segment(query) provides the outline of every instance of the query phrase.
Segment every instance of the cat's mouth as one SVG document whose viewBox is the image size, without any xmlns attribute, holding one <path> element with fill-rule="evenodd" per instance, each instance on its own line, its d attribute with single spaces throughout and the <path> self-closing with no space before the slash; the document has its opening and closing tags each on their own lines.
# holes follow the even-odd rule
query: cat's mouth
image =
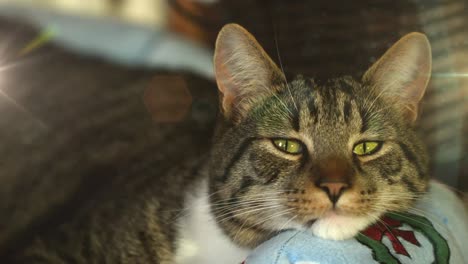
<svg viewBox="0 0 468 264">
<path fill-rule="evenodd" d="M 332 210 L 321 217 L 317 219 L 313 220 L 307 222 L 307 230 L 309 230 L 316 236 L 327 239 L 338 240 L 347 239 L 352 237 L 367 226 L 372 222 L 372 218 L 359 216 L 354 216 L 347 214 L 340 214 Z"/>
<path fill-rule="evenodd" d="M 336 208 L 332 208 L 321 216 L 313 219 L 307 220 L 304 224 L 303 222 L 303 226 L 307 229 L 311 228 L 313 225 L 315 223 L 320 220 L 322 221 L 326 220 L 327 221 L 333 221 L 336 219 L 342 218 L 345 217 L 351 217 L 353 216 L 349 214 L 341 211 Z"/>
<path fill-rule="evenodd" d="M 304 225 L 306 229 L 307 229 L 311 228 L 313 224 L 318 220 L 316 219 L 311 220 L 307 221 Z"/>
</svg>

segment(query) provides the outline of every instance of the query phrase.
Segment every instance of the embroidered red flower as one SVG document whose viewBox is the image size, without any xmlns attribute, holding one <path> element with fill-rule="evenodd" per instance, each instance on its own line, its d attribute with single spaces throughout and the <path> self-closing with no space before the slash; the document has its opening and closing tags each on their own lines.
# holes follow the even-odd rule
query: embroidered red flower
<svg viewBox="0 0 468 264">
<path fill-rule="evenodd" d="M 393 248 L 397 254 L 404 255 L 408 257 L 411 257 L 403 245 L 398 238 L 398 236 L 416 246 L 421 246 L 419 242 L 412 231 L 397 229 L 402 226 L 402 222 L 398 220 L 387 217 L 382 217 L 381 221 L 371 226 L 361 233 L 372 239 L 380 242 L 385 235 L 391 242 Z"/>
</svg>

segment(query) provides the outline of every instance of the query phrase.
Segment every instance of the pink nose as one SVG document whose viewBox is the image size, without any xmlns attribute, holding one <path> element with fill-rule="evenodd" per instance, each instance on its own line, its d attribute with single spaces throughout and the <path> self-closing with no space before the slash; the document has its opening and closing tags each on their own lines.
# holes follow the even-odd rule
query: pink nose
<svg viewBox="0 0 468 264">
<path fill-rule="evenodd" d="M 343 192 L 343 191 L 349 187 L 348 183 L 342 182 L 322 182 L 324 183 L 320 183 L 319 187 L 324 190 L 327 194 L 330 200 L 334 203 L 336 203 Z"/>
</svg>

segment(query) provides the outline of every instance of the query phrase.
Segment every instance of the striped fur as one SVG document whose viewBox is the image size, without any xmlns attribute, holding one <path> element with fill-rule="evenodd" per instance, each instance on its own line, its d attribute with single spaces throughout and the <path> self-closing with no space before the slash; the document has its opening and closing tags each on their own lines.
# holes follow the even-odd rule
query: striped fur
<svg viewBox="0 0 468 264">
<path fill-rule="evenodd" d="M 216 88 L 214 83 L 188 74 L 178 75 L 141 69 L 131 69 L 96 59 L 73 54 L 51 44 L 46 45 L 21 58 L 15 55 L 38 34 L 30 26 L 0 18 L 0 55 L 2 59 L 0 106 L 0 246 L 0 263 L 171 263 L 178 230 L 175 221 L 182 213 L 184 192 L 191 189 L 210 145 L 217 104 Z M 192 100 L 191 107 L 179 122 L 159 122 L 152 120 L 143 102 L 145 90 L 153 87 L 163 91 L 171 90 L 173 83 L 185 83 Z M 155 81 L 154 76 L 165 76 L 167 82 Z"/>
<path fill-rule="evenodd" d="M 299 109 L 294 117 L 278 102 L 282 101 L 290 107 L 294 107 L 292 100 L 286 92 L 261 103 L 254 114 L 237 126 L 230 128 L 219 137 L 215 148 L 213 158 L 211 192 L 212 204 L 222 204 L 231 203 L 234 212 L 230 214 L 226 208 L 217 209 L 216 205 L 212 206 L 214 214 L 225 220 L 218 222 L 232 238 L 236 236 L 236 242 L 244 246 L 252 247 L 279 231 L 279 226 L 283 229 L 298 227 L 296 222 L 305 227 L 325 212 L 317 208 L 327 201 L 326 195 L 313 184 L 316 166 L 322 161 L 321 157 L 334 156 L 338 155 L 344 158 L 353 169 L 354 184 L 352 189 L 348 190 L 349 198 L 357 201 L 348 210 L 357 215 L 376 217 L 386 210 L 404 210 L 425 192 L 428 179 L 427 164 L 427 155 L 423 146 L 411 127 L 401 122 L 399 116 L 394 114 L 384 100 L 378 100 L 373 106 L 373 111 L 379 114 L 366 117 L 367 110 L 362 108 L 365 101 L 373 99 L 376 94 L 369 94 L 368 88 L 349 77 L 336 79 L 324 84 L 318 84 L 312 80 L 299 77 L 290 83 L 293 97 Z M 374 135 L 380 140 L 386 141 L 385 151 L 371 162 L 363 163 L 350 155 L 350 142 L 359 135 L 366 133 Z M 281 137 L 302 139 L 303 142 L 313 142 L 308 154 L 296 159 L 291 159 L 273 148 L 270 138 Z M 291 120 L 299 120 L 298 130 Z M 282 227 L 291 218 L 295 219 Z"/>
<path fill-rule="evenodd" d="M 245 89 L 233 103 L 231 98 L 226 102 L 232 106 L 224 109 L 225 119 L 219 126 L 211 162 L 211 179 L 210 188 L 213 214 L 217 217 L 218 223 L 235 242 L 242 246 L 253 247 L 278 232 L 289 228 L 310 229 L 316 234 L 327 238 L 340 239 L 352 236 L 386 212 L 407 210 L 426 190 L 428 181 L 428 158 L 423 145 L 414 130 L 413 119 L 406 114 L 407 93 L 413 104 L 419 100 L 426 86 L 430 70 L 430 59 L 425 38 L 411 35 L 399 42 L 364 77 L 363 82 L 349 77 L 342 77 L 320 82 L 299 75 L 287 83 L 278 78 L 277 70 L 271 74 L 255 74 L 263 71 L 262 67 L 273 69 L 270 61 L 258 62 L 262 56 L 244 61 L 248 65 L 236 66 L 236 56 L 250 53 L 249 49 L 260 50 L 259 46 L 253 48 L 253 36 L 241 37 L 250 33 L 235 25 L 228 25 L 219 35 L 217 48 L 218 56 L 214 63 L 223 63 L 228 65 L 215 64 L 215 68 L 222 66 L 222 74 L 218 75 L 218 82 L 233 90 L 222 94 Z M 327 195 L 317 184 L 332 166 L 345 176 L 349 185 L 334 207 Z M 276 138 L 297 139 L 306 151 L 299 155 L 286 154 L 275 148 L 271 142 Z M 382 141 L 382 147 L 376 154 L 366 157 L 358 157 L 352 153 L 353 146 L 364 140 Z M 227 39 L 244 39 L 248 44 L 237 43 L 234 48 L 223 45 L 224 34 L 228 35 Z M 232 117 L 230 111 L 241 111 L 241 120 Z M 250 76 L 257 76 L 256 85 L 251 86 Z M 342 222 L 340 227 L 333 227 L 332 222 Z M 412 65 L 407 59 L 418 62 Z M 250 71 L 248 75 L 243 75 L 244 70 Z M 270 80 L 261 80 L 268 75 Z M 414 54 L 407 50 L 418 50 Z M 417 87 L 411 87 L 415 82 Z"/>
<path fill-rule="evenodd" d="M 425 191 L 428 179 L 426 153 L 410 122 L 406 120 L 399 104 L 389 104 L 388 97 L 381 97 L 375 83 L 344 77 L 322 81 L 300 76 L 287 81 L 276 67 L 275 74 L 251 75 L 238 79 L 241 83 L 248 77 L 275 77 L 259 91 L 249 91 L 242 96 L 254 96 L 242 102 L 242 108 L 237 109 L 239 96 L 220 103 L 222 113 L 213 137 L 211 118 L 201 118 L 205 113 L 194 108 L 183 122 L 175 124 L 156 124 L 147 116 L 141 100 L 145 86 L 151 83 L 152 73 L 140 71 L 133 72 L 98 61 L 79 58 L 52 47 L 45 47 L 51 54 L 43 71 L 37 73 L 37 68 L 27 63 L 16 72 L 29 75 L 29 79 L 16 77 L 13 82 L 20 88 L 4 90 L 29 111 L 19 113 L 15 105 L 2 106 L 1 113 L 6 117 L 0 121 L 2 137 L 1 153 L 8 153 L 10 160 L 2 164 L 0 192 L 3 196 L 20 197 L 9 203 L 1 199 L 1 214 L 5 216 L 8 233 L 0 232 L 1 254 L 8 255 L 10 263 L 172 263 L 179 231 L 176 220 L 183 215 L 184 196 L 202 179 L 208 179 L 211 215 L 228 238 L 241 247 L 252 248 L 281 230 L 293 228 L 306 229 L 324 237 L 343 238 L 353 234 L 323 234 L 326 217 L 334 217 L 352 230 L 359 230 L 388 210 L 405 210 Z M 344 192 L 337 204 L 349 217 L 326 216 L 330 202 L 325 192 L 315 184 L 324 172 L 323 165 L 336 162 L 346 167 L 343 171 L 350 179 L 351 187 Z M 350 154 L 353 145 L 365 136 L 384 142 L 381 150 L 369 160 L 363 161 Z M 191 77 L 189 86 L 194 106 L 197 102 L 215 102 L 210 85 Z M 307 151 L 300 155 L 286 155 L 275 148 L 270 140 L 275 138 L 294 138 L 300 140 Z M 66 83 L 59 85 L 53 74 L 64 70 L 63 65 L 74 65 L 65 76 Z M 236 118 L 225 113 L 234 109 L 239 111 Z M 14 147 L 6 143 L 13 139 L 18 141 Z M 13 122 L 20 117 L 29 118 L 24 122 Z M 226 90 L 221 90 L 221 100 L 225 100 Z M 45 87 L 44 83 L 51 87 L 46 90 L 32 89 Z M 38 138 L 27 141 L 32 134 Z M 73 125 L 66 120 L 77 120 Z M 13 206 L 16 213 L 8 212 Z"/>
</svg>

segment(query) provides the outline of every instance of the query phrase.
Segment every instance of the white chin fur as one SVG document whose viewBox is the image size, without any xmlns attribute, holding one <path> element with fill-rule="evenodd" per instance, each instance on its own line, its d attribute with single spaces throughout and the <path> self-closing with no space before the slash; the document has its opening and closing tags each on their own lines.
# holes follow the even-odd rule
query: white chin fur
<svg viewBox="0 0 468 264">
<path fill-rule="evenodd" d="M 331 215 L 318 219 L 314 223 L 311 227 L 311 231 L 314 235 L 325 239 L 338 240 L 342 240 L 354 237 L 360 231 L 365 228 L 373 222 L 369 217 L 345 216 L 341 215 L 331 214 Z"/>
</svg>

